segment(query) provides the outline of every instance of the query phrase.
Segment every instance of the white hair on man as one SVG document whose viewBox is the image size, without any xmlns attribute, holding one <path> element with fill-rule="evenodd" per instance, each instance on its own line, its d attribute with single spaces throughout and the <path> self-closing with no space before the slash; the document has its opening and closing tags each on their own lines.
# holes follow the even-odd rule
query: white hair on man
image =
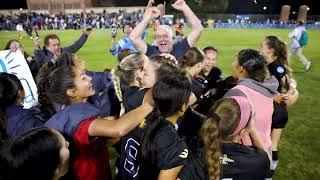
<svg viewBox="0 0 320 180">
<path fill-rule="evenodd" d="M 165 30 L 168 34 L 171 39 L 173 36 L 172 28 L 168 25 L 159 25 L 158 29 L 161 28 Z"/>
</svg>

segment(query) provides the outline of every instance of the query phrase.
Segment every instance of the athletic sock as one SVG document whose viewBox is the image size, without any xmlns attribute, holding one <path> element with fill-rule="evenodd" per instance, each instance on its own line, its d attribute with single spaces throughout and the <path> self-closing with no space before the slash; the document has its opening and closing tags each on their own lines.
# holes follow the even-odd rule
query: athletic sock
<svg viewBox="0 0 320 180">
<path fill-rule="evenodd" d="M 271 168 L 272 173 L 276 170 L 278 163 L 278 151 L 272 151 L 272 155 Z"/>
</svg>

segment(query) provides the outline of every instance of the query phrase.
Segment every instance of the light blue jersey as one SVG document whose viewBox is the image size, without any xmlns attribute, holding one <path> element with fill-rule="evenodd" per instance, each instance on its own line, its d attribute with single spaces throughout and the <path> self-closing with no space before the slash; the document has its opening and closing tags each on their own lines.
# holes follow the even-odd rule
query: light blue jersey
<svg viewBox="0 0 320 180">
<path fill-rule="evenodd" d="M 120 41 L 115 44 L 115 49 L 113 52 L 110 48 L 109 50 L 112 55 L 115 56 L 123 49 L 129 49 L 134 52 L 138 52 L 137 51 L 134 46 L 130 39 L 128 38 L 130 37 L 125 37 L 120 40 Z M 147 35 L 147 31 L 145 30 L 143 34 L 142 39 L 143 40 L 145 39 Z"/>
</svg>

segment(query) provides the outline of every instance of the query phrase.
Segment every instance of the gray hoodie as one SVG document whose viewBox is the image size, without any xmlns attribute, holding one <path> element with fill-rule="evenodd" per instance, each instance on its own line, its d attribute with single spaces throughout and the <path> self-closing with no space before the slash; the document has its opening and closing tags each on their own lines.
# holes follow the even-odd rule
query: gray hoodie
<svg viewBox="0 0 320 180">
<path fill-rule="evenodd" d="M 274 97 L 277 93 L 277 89 L 279 85 L 279 84 L 278 80 L 273 76 L 270 77 L 263 82 L 258 82 L 252 79 L 248 78 L 240 78 L 238 82 L 239 85 L 243 85 L 251 89 L 260 93 L 265 96 L 270 97 Z M 245 94 L 238 89 L 230 89 L 225 95 L 224 97 L 237 96 L 246 96 Z"/>
</svg>

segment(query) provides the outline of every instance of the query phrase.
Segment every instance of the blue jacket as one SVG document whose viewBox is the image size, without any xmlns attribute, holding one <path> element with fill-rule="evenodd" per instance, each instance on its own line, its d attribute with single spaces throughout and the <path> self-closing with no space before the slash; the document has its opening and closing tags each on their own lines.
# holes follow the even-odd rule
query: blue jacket
<svg viewBox="0 0 320 180">
<path fill-rule="evenodd" d="M 87 71 L 86 73 L 87 75 L 92 77 L 92 82 L 93 88 L 96 92 L 95 95 L 91 96 L 89 99 L 90 102 L 96 106 L 99 110 L 99 116 L 105 117 L 108 116 L 117 114 L 118 115 L 120 111 L 120 104 L 116 96 L 113 84 L 111 78 L 111 74 L 108 72 L 97 72 Z"/>
<path fill-rule="evenodd" d="M 8 118 L 7 123 L 6 131 L 10 139 L 11 138 L 18 136 L 35 127 L 42 127 L 45 122 L 45 120 L 41 117 L 40 112 L 39 110 L 34 107 L 30 109 L 25 109 L 24 110 L 22 106 L 10 106 L 6 108 L 6 113 Z"/>
<path fill-rule="evenodd" d="M 63 109 L 59 111 L 47 121 L 44 125 L 45 127 L 52 128 L 60 132 L 68 137 L 72 138 L 74 133 L 75 133 L 76 129 L 80 123 L 84 120 L 86 120 L 95 117 L 99 115 L 99 109 L 98 109 L 93 105 L 89 103 L 77 103 L 79 104 L 74 104 L 70 105 Z"/>
</svg>

